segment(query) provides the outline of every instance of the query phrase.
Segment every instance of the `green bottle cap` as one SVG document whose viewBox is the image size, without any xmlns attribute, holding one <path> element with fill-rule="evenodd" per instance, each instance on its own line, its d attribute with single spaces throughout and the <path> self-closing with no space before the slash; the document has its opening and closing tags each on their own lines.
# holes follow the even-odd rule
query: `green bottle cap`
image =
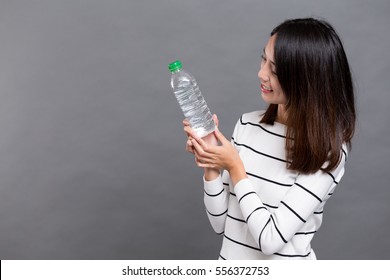
<svg viewBox="0 0 390 280">
<path fill-rule="evenodd" d="M 176 61 L 175 61 L 171 63 L 170 63 L 168 67 L 171 72 L 173 72 L 177 70 L 180 70 L 182 67 L 182 63 L 178 60 Z"/>
</svg>

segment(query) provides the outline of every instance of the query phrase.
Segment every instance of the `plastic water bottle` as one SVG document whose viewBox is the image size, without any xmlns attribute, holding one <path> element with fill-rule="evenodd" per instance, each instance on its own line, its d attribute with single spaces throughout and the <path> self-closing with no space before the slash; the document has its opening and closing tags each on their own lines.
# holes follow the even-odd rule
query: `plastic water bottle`
<svg viewBox="0 0 390 280">
<path fill-rule="evenodd" d="M 171 62 L 168 67 L 172 74 L 171 79 L 171 86 L 178 102 L 183 112 L 186 119 L 190 122 L 192 129 L 196 132 L 199 137 L 203 137 L 209 134 L 215 130 L 215 124 L 212 118 L 212 115 L 203 97 L 195 79 L 190 73 L 183 70 L 182 65 L 180 61 Z"/>
</svg>

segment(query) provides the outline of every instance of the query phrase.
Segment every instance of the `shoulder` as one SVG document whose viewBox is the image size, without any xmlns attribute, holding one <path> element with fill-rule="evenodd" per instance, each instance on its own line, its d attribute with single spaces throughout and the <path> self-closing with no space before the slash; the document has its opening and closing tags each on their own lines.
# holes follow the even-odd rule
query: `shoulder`
<svg viewBox="0 0 390 280">
<path fill-rule="evenodd" d="M 257 110 L 259 111 L 254 111 L 245 113 L 240 117 L 240 121 L 243 122 L 250 122 L 258 124 L 261 120 L 265 112 L 264 110 Z"/>
<path fill-rule="evenodd" d="M 276 122 L 272 125 L 264 123 L 260 123 L 265 111 L 263 110 L 256 111 L 245 113 L 241 116 L 236 125 L 236 129 L 240 130 L 242 132 L 244 131 L 252 133 L 261 134 L 267 134 L 271 136 L 281 138 L 285 138 L 286 132 L 286 126 L 280 123 Z"/>
</svg>

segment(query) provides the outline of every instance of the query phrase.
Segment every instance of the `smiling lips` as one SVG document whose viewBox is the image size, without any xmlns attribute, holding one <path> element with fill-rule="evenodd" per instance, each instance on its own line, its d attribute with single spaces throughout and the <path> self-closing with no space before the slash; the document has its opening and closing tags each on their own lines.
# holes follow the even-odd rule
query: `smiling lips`
<svg viewBox="0 0 390 280">
<path fill-rule="evenodd" d="M 273 90 L 272 89 L 265 86 L 266 85 L 261 84 L 260 87 L 262 92 L 265 93 L 271 93 Z"/>
</svg>

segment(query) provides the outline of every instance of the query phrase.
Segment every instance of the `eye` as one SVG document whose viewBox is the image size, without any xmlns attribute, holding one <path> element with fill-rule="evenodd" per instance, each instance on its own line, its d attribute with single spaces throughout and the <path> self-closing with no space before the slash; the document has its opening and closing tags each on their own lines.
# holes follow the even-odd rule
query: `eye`
<svg viewBox="0 0 390 280">
<path fill-rule="evenodd" d="M 261 58 L 261 63 L 262 67 L 266 62 L 267 60 L 264 53 L 263 55 L 262 53 Z M 271 73 L 275 76 L 277 76 L 276 70 L 273 68 L 271 68 Z"/>
<path fill-rule="evenodd" d="M 260 66 L 263 67 L 264 67 L 264 66 L 266 63 L 266 58 L 264 54 L 261 55 L 261 59 Z"/>
</svg>

